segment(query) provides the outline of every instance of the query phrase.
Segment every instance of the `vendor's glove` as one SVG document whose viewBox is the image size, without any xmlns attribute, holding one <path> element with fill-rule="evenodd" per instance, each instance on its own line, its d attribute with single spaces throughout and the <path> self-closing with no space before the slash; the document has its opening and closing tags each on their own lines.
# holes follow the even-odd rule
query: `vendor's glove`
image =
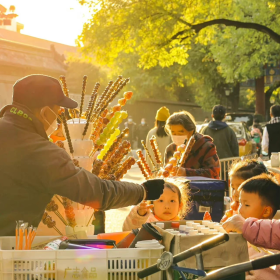
<svg viewBox="0 0 280 280">
<path fill-rule="evenodd" d="M 245 220 L 240 214 L 238 214 L 228 218 L 228 220 L 224 223 L 222 224 L 223 228 L 229 233 L 229 232 L 233 232 L 242 233 L 242 231 Z"/>
<path fill-rule="evenodd" d="M 148 180 L 141 184 L 144 186 L 146 193 L 145 201 L 146 200 L 157 200 L 162 195 L 164 187 L 165 181 L 162 179 L 151 179 L 153 180 Z"/>
</svg>

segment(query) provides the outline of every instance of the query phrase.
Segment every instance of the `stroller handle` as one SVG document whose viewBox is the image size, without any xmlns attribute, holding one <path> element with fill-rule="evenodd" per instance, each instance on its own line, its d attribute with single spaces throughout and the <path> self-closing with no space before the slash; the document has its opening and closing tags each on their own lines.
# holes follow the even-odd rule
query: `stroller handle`
<svg viewBox="0 0 280 280">
<path fill-rule="evenodd" d="M 228 234 L 221 234 L 217 236 L 216 236 L 201 243 L 173 257 L 173 263 L 175 264 L 188 258 L 194 256 L 194 255 L 210 249 L 215 247 L 229 240 L 229 238 Z M 148 276 L 160 271 L 157 264 L 154 265 L 143 270 L 137 273 L 139 278 L 143 278 L 148 277 Z"/>
<path fill-rule="evenodd" d="M 254 270 L 266 268 L 271 266 L 280 264 L 280 254 L 276 254 L 268 256 L 267 256 L 254 260 L 235 265 L 232 265 L 212 272 L 202 279 L 205 280 L 220 280 L 240 274 L 250 270 Z"/>
</svg>

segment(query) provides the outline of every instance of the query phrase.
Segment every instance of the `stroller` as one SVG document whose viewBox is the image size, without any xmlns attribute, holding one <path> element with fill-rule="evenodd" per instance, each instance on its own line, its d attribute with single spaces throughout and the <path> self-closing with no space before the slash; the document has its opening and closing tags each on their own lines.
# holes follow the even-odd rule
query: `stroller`
<svg viewBox="0 0 280 280">
<path fill-rule="evenodd" d="M 280 254 L 270 255 L 272 256 L 266 256 L 255 260 L 233 265 L 217 270 L 213 271 L 208 274 L 204 271 L 204 267 L 202 255 L 202 252 L 208 250 L 217 246 L 229 240 L 228 234 L 222 234 L 215 237 L 207 240 L 179 254 L 174 256 L 169 252 L 164 252 L 161 257 L 156 264 L 139 272 L 138 273 L 138 277 L 141 279 L 149 276 L 160 271 L 167 271 L 168 269 L 172 269 L 178 272 L 183 280 L 186 280 L 184 273 L 190 273 L 199 276 L 199 279 L 204 280 L 211 280 L 234 279 L 231 277 L 236 276 L 251 270 L 256 270 L 266 268 L 271 266 L 280 264 Z M 191 257 L 196 256 L 197 269 L 190 269 L 177 266 L 177 262 L 178 263 Z"/>
</svg>

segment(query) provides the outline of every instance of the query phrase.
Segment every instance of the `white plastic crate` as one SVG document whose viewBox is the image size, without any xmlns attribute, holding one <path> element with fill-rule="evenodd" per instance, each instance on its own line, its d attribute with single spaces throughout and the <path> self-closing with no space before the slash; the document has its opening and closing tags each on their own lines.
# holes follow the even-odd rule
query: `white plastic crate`
<svg viewBox="0 0 280 280">
<path fill-rule="evenodd" d="M 69 280 L 78 279 L 82 280 L 86 279 L 115 280 L 134 280 L 138 279 L 137 272 L 155 263 L 162 253 L 162 249 L 124 249 L 68 250 L 46 251 L 42 250 L 20 251 L 11 250 L 15 242 L 15 237 L 2 237 L 0 240 L 0 280 Z M 147 280 L 157 280 L 162 279 L 161 272 L 147 278 Z M 34 243 L 44 240 L 42 236 L 34 239 Z M 47 241 L 50 237 L 45 238 Z"/>
</svg>

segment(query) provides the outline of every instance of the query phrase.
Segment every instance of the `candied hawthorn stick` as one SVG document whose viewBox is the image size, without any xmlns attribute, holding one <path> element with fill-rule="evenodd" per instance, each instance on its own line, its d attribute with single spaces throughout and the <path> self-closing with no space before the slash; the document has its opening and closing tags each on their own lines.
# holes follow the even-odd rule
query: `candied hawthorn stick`
<svg viewBox="0 0 280 280">
<path fill-rule="evenodd" d="M 156 169 L 156 166 L 148 149 L 144 141 L 145 140 L 141 140 L 141 143 L 146 152 L 147 155 L 154 169 Z"/>
<path fill-rule="evenodd" d="M 99 104 L 104 97 L 105 95 L 106 97 L 106 95 L 110 89 L 113 83 L 113 81 L 109 81 L 108 85 L 107 86 L 103 92 L 98 98 L 98 99 L 94 107 L 94 111 L 96 111 L 96 110 L 99 105 Z"/>
<path fill-rule="evenodd" d="M 56 201 L 52 200 L 47 204 L 46 209 L 49 212 L 54 212 L 59 219 L 67 226 L 68 224 L 65 220 L 64 218 L 58 210 L 58 205 L 54 202 Z"/>
<path fill-rule="evenodd" d="M 122 164 L 120 168 L 114 173 L 115 179 L 118 180 L 122 179 L 123 177 L 131 168 L 136 162 L 135 158 L 133 157 L 128 157 Z"/>
<path fill-rule="evenodd" d="M 86 88 L 87 80 L 88 77 L 85 74 L 83 77 L 82 91 L 81 94 L 80 109 L 80 115 L 79 117 L 81 118 L 83 110 L 84 100 Z"/>
<path fill-rule="evenodd" d="M 84 138 L 87 132 L 89 126 L 89 122 L 90 123 L 93 110 L 95 101 L 96 101 L 97 96 L 97 92 L 100 86 L 99 82 L 98 84 L 97 82 L 94 89 L 94 93 L 93 102 L 92 100 L 91 104 L 88 115 L 87 114 L 87 119 L 85 127 L 82 135 L 83 135 L 82 139 Z"/>
<path fill-rule="evenodd" d="M 98 159 L 97 159 L 93 162 L 92 169 L 92 173 L 96 175 L 97 176 L 98 176 L 101 170 L 102 164 L 103 166 L 103 161 Z"/>
<path fill-rule="evenodd" d="M 129 141 L 125 140 L 124 140 L 119 147 L 111 156 L 106 162 L 107 163 L 103 165 L 102 170 L 102 176 L 106 176 L 107 174 L 114 173 L 114 170 L 118 165 L 129 152 L 131 149 L 131 145 Z"/>
<path fill-rule="evenodd" d="M 138 165 L 139 169 L 140 169 L 142 174 L 145 178 L 147 181 L 149 178 L 149 177 L 145 170 L 145 169 L 140 160 L 136 161 L 136 162 Z"/>
<path fill-rule="evenodd" d="M 61 197 L 62 199 L 62 201 L 65 211 L 66 218 L 70 226 L 73 228 L 77 225 L 75 220 L 75 216 L 74 209 L 72 205 L 72 201 L 69 199 L 65 197 Z"/>
<path fill-rule="evenodd" d="M 73 156 L 74 151 L 73 147 L 69 131 L 67 122 L 65 116 L 65 115 L 63 112 L 61 115 L 65 131 L 66 137 L 69 147 L 70 153 L 72 154 L 72 158 Z"/>
<path fill-rule="evenodd" d="M 154 136 L 152 136 L 151 140 L 150 138 L 150 142 L 155 158 L 156 162 L 162 166 L 163 165 L 160 152 L 159 153 L 159 149 L 156 141 L 156 137 Z"/>
<path fill-rule="evenodd" d="M 195 135 L 192 135 L 187 144 L 185 150 L 180 159 L 178 163 L 177 168 L 176 177 L 178 173 L 179 171 L 180 167 L 183 167 L 182 166 L 189 156 L 192 149 L 196 141 Z"/>
<path fill-rule="evenodd" d="M 88 114 L 89 115 L 91 110 L 93 110 L 93 109 L 96 105 L 97 96 L 97 92 L 100 86 L 100 83 L 97 82 L 94 87 L 92 91 L 90 99 L 88 105 L 87 109 L 85 113 L 85 117 L 88 118 Z"/>
<path fill-rule="evenodd" d="M 103 92 L 103 93 L 98 100 L 97 104 L 96 105 L 94 113 L 92 117 L 92 122 L 95 122 L 97 118 L 98 119 L 102 112 L 104 110 L 108 107 L 109 103 L 108 104 L 107 103 L 110 98 L 115 90 L 115 89 L 119 83 L 122 79 L 122 76 L 118 76 L 118 77 L 115 82 L 110 82 L 110 86 L 108 85 L 109 86 L 108 90 Z M 107 106 L 105 105 L 107 104 Z"/>
<path fill-rule="evenodd" d="M 66 77 L 62 75 L 63 76 L 59 76 L 61 77 L 59 78 L 62 84 L 62 88 L 65 96 L 68 97 L 69 97 L 69 92 L 66 81 Z M 75 118 L 76 117 L 76 113 L 74 109 L 68 109 L 69 113 L 72 118 Z"/>
<path fill-rule="evenodd" d="M 125 79 L 120 85 L 117 90 L 112 93 L 112 94 L 101 109 L 99 113 L 99 115 L 104 111 L 113 100 L 118 94 L 122 89 L 130 80 L 131 79 Z"/>
<path fill-rule="evenodd" d="M 115 152 L 119 147 L 120 146 L 122 141 L 125 136 L 129 131 L 128 127 L 127 129 L 126 127 L 117 138 L 116 140 L 109 149 L 107 153 L 104 155 L 103 160 L 106 164 L 106 160 L 107 162 L 109 158 L 110 160 L 110 158 Z"/>
<path fill-rule="evenodd" d="M 152 176 L 152 172 L 142 152 L 143 151 L 139 149 L 139 150 L 136 151 L 137 156 L 138 154 L 139 159 L 144 167 L 146 172 L 149 176 L 149 177 Z"/>
<path fill-rule="evenodd" d="M 52 218 L 47 212 L 44 212 L 42 219 L 43 224 L 44 224 L 48 226 L 48 228 L 53 228 L 61 235 L 63 235 L 56 226 L 56 223 Z"/>
</svg>

